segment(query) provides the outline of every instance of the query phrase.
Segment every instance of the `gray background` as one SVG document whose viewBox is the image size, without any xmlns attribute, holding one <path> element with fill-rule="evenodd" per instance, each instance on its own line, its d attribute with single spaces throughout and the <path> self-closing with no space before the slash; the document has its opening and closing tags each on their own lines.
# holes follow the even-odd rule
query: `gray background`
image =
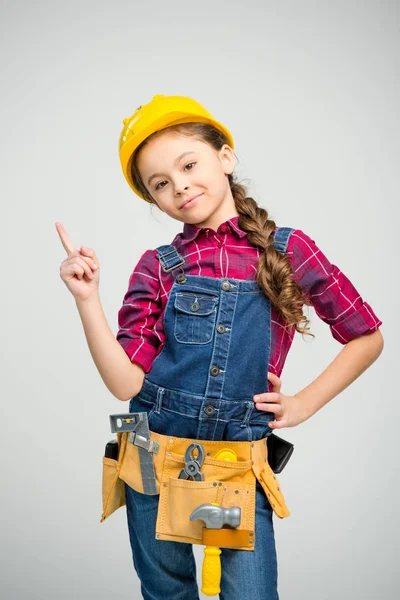
<svg viewBox="0 0 400 600">
<path fill-rule="evenodd" d="M 106 389 L 90 356 L 74 300 L 59 277 L 59 266 L 66 256 L 53 223 L 60 220 L 75 243 L 95 248 L 101 267 L 100 294 L 111 330 L 117 332 L 117 317 L 133 266 L 145 250 L 170 241 L 182 226 L 134 196 L 122 176 L 117 149 L 122 120 L 157 93 L 187 95 L 196 98 L 233 132 L 239 175 L 249 186 L 249 191 L 278 224 L 303 229 L 346 274 L 384 322 L 385 351 L 374 365 L 346 390 L 300 427 L 280 430 L 295 446 L 295 454 L 279 478 L 292 516 L 275 522 L 281 600 L 398 599 L 398 477 L 396 344 L 398 339 L 397 262 L 399 135 L 399 4 L 387 1 L 219 2 L 69 2 L 1 2 L 1 149 L 2 339 L 2 491 L 1 597 L 7 599 L 140 598 L 140 587 L 132 562 L 124 508 L 101 524 L 101 457 L 110 434 L 108 415 L 128 409 Z M 343 347 L 331 337 L 328 327 L 309 309 L 314 342 L 297 334 L 282 375 L 284 394 L 294 394 L 317 377 Z M 203 546 L 195 547 L 200 580 Z"/>
</svg>

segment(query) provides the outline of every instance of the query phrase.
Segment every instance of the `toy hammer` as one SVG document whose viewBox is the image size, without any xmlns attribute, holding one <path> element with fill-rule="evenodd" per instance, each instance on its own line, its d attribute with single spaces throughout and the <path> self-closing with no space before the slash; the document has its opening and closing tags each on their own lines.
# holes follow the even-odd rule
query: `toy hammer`
<svg viewBox="0 0 400 600">
<path fill-rule="evenodd" d="M 235 528 L 240 525 L 241 517 L 241 508 L 237 506 L 226 508 L 222 507 L 217 503 L 206 503 L 198 506 L 190 515 L 190 521 L 199 519 L 204 522 L 205 528 L 210 529 L 221 529 L 225 526 Z M 220 593 L 220 586 L 221 570 L 220 557 L 221 551 L 219 547 L 207 546 L 204 550 L 204 558 L 202 572 L 202 578 L 203 578 L 201 591 L 206 595 L 212 596 Z"/>
<path fill-rule="evenodd" d="M 198 519 L 203 521 L 206 529 L 211 529 L 236 528 L 240 525 L 241 519 L 241 508 L 238 506 L 228 508 L 222 507 L 217 503 L 206 503 L 199 506 L 194 509 L 189 517 L 191 521 Z M 202 570 L 202 586 L 201 591 L 208 596 L 213 596 L 220 593 L 221 566 L 220 557 L 221 551 L 219 547 L 213 546 L 207 546 L 204 550 L 204 558 Z M 237 460 L 236 454 L 231 449 L 223 449 L 214 456 L 222 460 L 233 461 Z"/>
</svg>

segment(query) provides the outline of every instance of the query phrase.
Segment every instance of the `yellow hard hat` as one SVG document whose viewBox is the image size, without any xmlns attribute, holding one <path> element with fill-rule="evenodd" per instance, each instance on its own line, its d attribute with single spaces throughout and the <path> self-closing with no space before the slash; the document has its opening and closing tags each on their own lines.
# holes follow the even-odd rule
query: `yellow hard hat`
<svg viewBox="0 0 400 600">
<path fill-rule="evenodd" d="M 149 103 L 139 106 L 131 117 L 123 120 L 124 126 L 120 136 L 119 147 L 120 161 L 125 178 L 132 189 L 142 199 L 147 200 L 134 185 L 131 175 L 131 159 L 136 148 L 149 136 L 155 132 L 176 124 L 191 122 L 198 122 L 209 123 L 224 133 L 227 138 L 229 146 L 234 147 L 234 142 L 231 134 L 222 124 L 215 120 L 212 116 L 203 106 L 193 99 L 183 96 L 168 96 L 160 94 L 154 96 Z"/>
</svg>

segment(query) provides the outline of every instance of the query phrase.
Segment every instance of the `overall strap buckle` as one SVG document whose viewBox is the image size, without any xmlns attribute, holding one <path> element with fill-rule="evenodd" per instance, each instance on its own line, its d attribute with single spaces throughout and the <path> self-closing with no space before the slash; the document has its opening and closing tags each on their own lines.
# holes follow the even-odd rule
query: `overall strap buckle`
<svg viewBox="0 0 400 600">
<path fill-rule="evenodd" d="M 185 264 L 185 260 L 182 256 L 177 250 L 175 246 L 171 245 L 162 245 L 156 248 L 157 253 L 156 257 L 159 260 L 164 272 L 170 272 L 179 267 Z"/>
</svg>

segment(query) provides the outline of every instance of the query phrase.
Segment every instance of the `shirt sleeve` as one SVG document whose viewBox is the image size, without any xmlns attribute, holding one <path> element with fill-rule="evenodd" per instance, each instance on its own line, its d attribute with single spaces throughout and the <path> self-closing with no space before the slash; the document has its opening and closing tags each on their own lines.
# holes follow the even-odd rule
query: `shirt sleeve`
<svg viewBox="0 0 400 600">
<path fill-rule="evenodd" d="M 319 318 L 329 325 L 333 337 L 343 345 L 357 337 L 374 331 L 379 328 L 382 322 L 376 315 L 370 305 L 364 301 L 359 293 L 347 276 L 335 265 L 331 263 L 312 239 L 301 230 L 295 229 L 290 236 L 286 253 L 291 259 L 295 280 L 302 288 Z"/>
<path fill-rule="evenodd" d="M 117 341 L 121 344 L 131 361 L 137 363 L 144 369 L 145 373 L 149 373 L 161 342 L 160 337 L 154 327 L 161 313 L 160 285 L 154 250 L 147 250 L 140 258 L 129 279 L 128 289 L 124 297 L 122 306 L 118 312 L 118 325 L 119 329 L 116 336 Z"/>
</svg>

